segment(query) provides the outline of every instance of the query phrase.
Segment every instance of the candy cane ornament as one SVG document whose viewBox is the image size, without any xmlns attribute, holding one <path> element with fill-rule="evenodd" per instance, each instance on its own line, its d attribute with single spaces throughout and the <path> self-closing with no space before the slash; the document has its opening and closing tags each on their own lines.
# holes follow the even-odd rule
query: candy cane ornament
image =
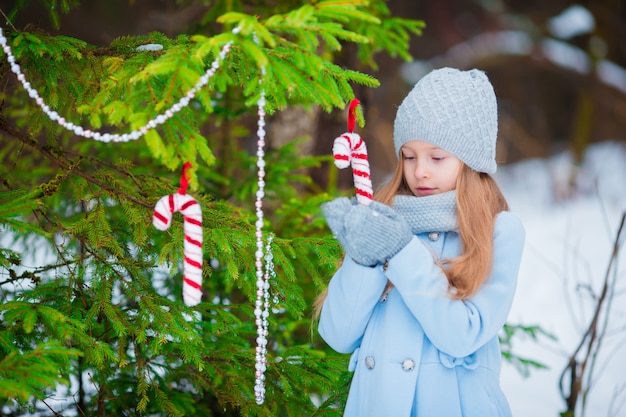
<svg viewBox="0 0 626 417">
<path fill-rule="evenodd" d="M 338 137 L 334 140 L 333 149 L 334 163 L 340 170 L 352 165 L 353 176 L 356 193 L 357 203 L 364 205 L 369 205 L 373 199 L 373 192 L 370 169 L 366 145 L 362 138 L 358 134 L 353 132 L 355 125 L 355 109 L 361 102 L 357 99 L 353 99 L 349 105 L 348 124 L 348 132 Z"/>
<path fill-rule="evenodd" d="M 188 306 L 195 306 L 201 301 L 202 293 L 202 265 L 203 261 L 202 244 L 202 210 L 196 199 L 186 193 L 188 183 L 187 170 L 192 166 L 187 161 L 183 166 L 183 171 L 181 176 L 180 187 L 177 193 L 162 197 L 156 204 L 153 216 L 153 226 L 162 231 L 170 228 L 173 212 L 180 212 L 184 219 L 184 236 L 183 297 L 184 303 Z"/>
</svg>

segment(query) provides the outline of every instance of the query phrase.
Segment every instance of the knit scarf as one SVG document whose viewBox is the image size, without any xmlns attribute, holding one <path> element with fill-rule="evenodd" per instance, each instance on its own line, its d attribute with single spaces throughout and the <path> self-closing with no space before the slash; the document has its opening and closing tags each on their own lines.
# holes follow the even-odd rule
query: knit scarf
<svg viewBox="0 0 626 417">
<path fill-rule="evenodd" d="M 421 197 L 410 196 L 406 195 L 399 195 L 394 198 L 393 205 L 395 209 L 407 222 L 411 228 L 413 234 L 435 231 L 442 232 L 458 230 L 456 208 L 456 192 L 453 190 L 444 193 Z"/>
</svg>

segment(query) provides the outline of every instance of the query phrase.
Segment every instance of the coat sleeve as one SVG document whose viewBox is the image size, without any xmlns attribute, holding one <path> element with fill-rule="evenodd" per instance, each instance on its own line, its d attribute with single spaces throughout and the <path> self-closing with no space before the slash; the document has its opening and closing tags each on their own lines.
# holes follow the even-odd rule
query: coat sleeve
<svg viewBox="0 0 626 417">
<path fill-rule="evenodd" d="M 518 272 L 523 250 L 525 231 L 519 219 L 509 212 L 501 212 L 496 219 L 494 230 L 494 261 L 491 273 L 474 296 L 466 300 L 453 300 L 447 292 L 447 279 L 439 267 L 435 264 L 432 253 L 419 239 L 415 238 L 405 248 L 389 261 L 389 266 L 386 274 L 398 290 L 407 306 L 422 326 L 426 335 L 437 349 L 454 357 L 467 357 L 498 334 L 504 324 L 511 307 L 516 287 Z"/>
<path fill-rule="evenodd" d="M 375 267 L 368 267 L 357 264 L 347 256 L 342 265 L 337 271 L 329 283 L 327 296 L 323 303 L 318 330 L 321 336 L 331 348 L 340 353 L 351 353 L 359 346 L 368 322 L 373 310 L 382 294 L 387 281 L 381 266 Z"/>
</svg>

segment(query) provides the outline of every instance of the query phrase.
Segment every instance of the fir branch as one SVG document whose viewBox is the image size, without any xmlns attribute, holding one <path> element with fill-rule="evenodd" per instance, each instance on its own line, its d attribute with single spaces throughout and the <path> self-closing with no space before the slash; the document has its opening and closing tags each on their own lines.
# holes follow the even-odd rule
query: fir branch
<svg viewBox="0 0 626 417">
<path fill-rule="evenodd" d="M 63 414 L 60 413 L 55 410 L 43 399 L 42 398 L 42 403 L 52 412 L 55 417 L 64 417 Z"/>
<path fill-rule="evenodd" d="M 0 13 L 3 17 L 5 22 L 15 31 L 17 31 L 16 27 L 13 25 L 12 21 L 5 13 L 1 7 L 0 9 Z"/>
<path fill-rule="evenodd" d="M 39 344 L 32 349 L 22 353 L 15 351 L 11 352 L 0 360 L 0 373 L 3 377 L 0 381 L 0 398 L 9 399 L 19 399 L 26 402 L 32 394 L 39 398 L 43 398 L 42 387 L 50 386 L 63 381 L 62 372 L 68 368 L 70 360 L 81 355 L 79 351 L 61 346 L 57 341 Z"/>
<path fill-rule="evenodd" d="M 153 205 L 128 194 L 120 192 L 119 190 L 98 180 L 91 175 L 79 169 L 75 163 L 64 158 L 64 151 L 60 149 L 51 149 L 42 145 L 28 135 L 20 132 L 3 118 L 0 118 L 0 129 L 22 142 L 26 145 L 36 150 L 42 155 L 56 164 L 61 168 L 83 178 L 89 182 L 103 189 L 115 194 L 144 207 L 153 209 Z"/>
</svg>

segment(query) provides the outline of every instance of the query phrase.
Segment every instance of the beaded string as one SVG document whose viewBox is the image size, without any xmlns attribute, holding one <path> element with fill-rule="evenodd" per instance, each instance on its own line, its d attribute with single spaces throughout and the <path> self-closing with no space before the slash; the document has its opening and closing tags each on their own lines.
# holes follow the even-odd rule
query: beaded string
<svg viewBox="0 0 626 417">
<path fill-rule="evenodd" d="M 123 134 L 118 134 L 102 133 L 81 127 L 70 122 L 49 107 L 37 91 L 26 78 L 15 58 L 4 34 L 2 28 L 0 28 L 0 43 L 7 57 L 11 70 L 17 77 L 29 95 L 49 118 L 67 130 L 79 136 L 103 142 L 125 142 L 138 139 L 145 135 L 148 131 L 164 123 L 184 108 L 188 106 L 198 91 L 208 83 L 210 79 L 220 67 L 221 62 L 225 59 L 231 48 L 233 41 L 226 43 L 222 48 L 219 54 L 206 72 L 202 75 L 194 86 L 176 103 L 160 114 L 159 114 L 139 129 Z M 239 32 L 240 28 L 238 27 L 233 30 L 235 34 Z"/>
<path fill-rule="evenodd" d="M 258 109 L 257 149 L 258 187 L 255 204 L 257 219 L 255 224 L 256 230 L 256 248 L 255 257 L 257 298 L 254 311 L 257 330 L 257 344 L 255 356 L 255 384 L 254 391 L 257 405 L 263 404 L 265 397 L 265 373 L 267 365 L 266 358 L 270 300 L 270 278 L 275 277 L 273 258 L 271 247 L 273 236 L 268 236 L 264 252 L 263 239 L 263 207 L 265 167 L 264 155 L 265 139 L 265 91 L 263 83 L 266 72 L 264 66 L 261 71 L 262 76 L 259 81 L 260 89 L 260 96 L 257 103 Z M 165 111 L 152 119 L 141 128 L 128 133 L 120 134 L 101 133 L 87 129 L 69 122 L 48 106 L 38 92 L 27 80 L 15 58 L 1 27 L 0 30 L 0 43 L 7 57 L 11 70 L 17 77 L 29 95 L 50 119 L 66 129 L 79 136 L 103 142 L 125 142 L 139 139 L 149 131 L 164 123 L 175 114 L 190 104 L 196 93 L 207 84 L 229 52 L 234 41 L 226 43 L 210 67 L 198 81 L 180 100 Z M 240 28 L 236 27 L 232 33 L 239 33 Z M 259 43 L 258 38 L 253 34 L 255 42 Z"/>
<path fill-rule="evenodd" d="M 263 204 L 265 181 L 265 162 L 264 158 L 265 136 L 265 90 L 263 83 L 266 72 L 265 67 L 261 67 L 260 90 L 260 96 L 258 102 L 257 150 L 258 186 L 255 204 L 257 219 L 255 223 L 256 249 L 255 256 L 256 278 L 256 300 L 254 313 L 257 330 L 257 344 L 255 354 L 255 381 L 254 392 L 257 405 L 263 404 L 265 396 L 265 373 L 267 366 L 266 356 L 267 352 L 269 317 L 269 291 L 270 287 L 269 278 L 274 274 L 271 248 L 272 236 L 268 237 L 265 254 L 263 248 Z M 254 33 L 254 41 L 258 44 L 258 39 Z M 266 262 L 264 270 L 264 258 Z"/>
</svg>

